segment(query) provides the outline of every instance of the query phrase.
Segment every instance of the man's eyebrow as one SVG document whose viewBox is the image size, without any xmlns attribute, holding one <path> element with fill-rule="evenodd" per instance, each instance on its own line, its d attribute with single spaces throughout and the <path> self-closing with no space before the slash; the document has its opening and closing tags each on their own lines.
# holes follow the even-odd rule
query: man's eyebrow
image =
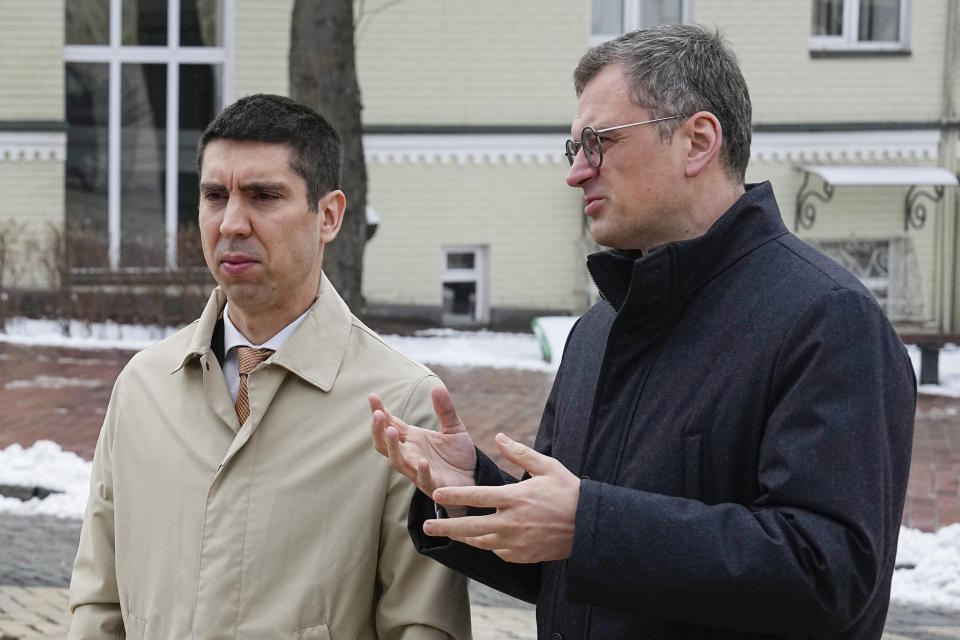
<svg viewBox="0 0 960 640">
<path fill-rule="evenodd" d="M 254 181 L 241 185 L 241 190 L 246 191 L 279 191 L 286 192 L 288 188 L 287 184 L 283 182 Z"/>
<path fill-rule="evenodd" d="M 200 182 L 200 190 L 205 192 L 212 191 L 221 191 L 226 188 L 221 184 L 212 182 Z"/>
</svg>

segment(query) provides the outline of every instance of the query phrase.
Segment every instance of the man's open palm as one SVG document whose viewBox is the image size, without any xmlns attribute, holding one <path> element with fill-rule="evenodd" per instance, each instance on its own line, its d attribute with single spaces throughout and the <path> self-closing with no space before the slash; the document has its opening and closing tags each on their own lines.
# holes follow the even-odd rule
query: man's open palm
<svg viewBox="0 0 960 640">
<path fill-rule="evenodd" d="M 474 484 L 474 473 L 476 465 L 476 454 L 473 441 L 457 414 L 451 397 L 444 387 L 438 386 L 431 391 L 434 410 L 439 420 L 440 430 L 435 431 L 408 424 L 390 414 L 376 394 L 371 394 L 368 398 L 372 414 L 372 434 L 376 450 L 389 459 L 392 467 L 412 481 L 422 491 L 429 497 L 435 489 L 450 486 L 470 486 Z"/>
</svg>

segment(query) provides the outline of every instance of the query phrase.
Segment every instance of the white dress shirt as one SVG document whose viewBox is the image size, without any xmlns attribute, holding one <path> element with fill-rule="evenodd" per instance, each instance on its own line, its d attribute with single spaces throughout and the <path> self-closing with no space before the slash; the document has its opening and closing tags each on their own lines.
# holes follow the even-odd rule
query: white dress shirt
<svg viewBox="0 0 960 640">
<path fill-rule="evenodd" d="M 222 368 L 230 395 L 235 404 L 239 388 L 239 367 L 236 352 L 236 346 L 249 346 L 255 348 L 267 348 L 275 351 L 279 349 L 294 332 L 304 319 L 312 306 L 301 315 L 261 345 L 254 345 L 250 343 L 229 319 L 229 302 L 227 302 L 223 311 L 224 333 L 224 360 Z"/>
</svg>

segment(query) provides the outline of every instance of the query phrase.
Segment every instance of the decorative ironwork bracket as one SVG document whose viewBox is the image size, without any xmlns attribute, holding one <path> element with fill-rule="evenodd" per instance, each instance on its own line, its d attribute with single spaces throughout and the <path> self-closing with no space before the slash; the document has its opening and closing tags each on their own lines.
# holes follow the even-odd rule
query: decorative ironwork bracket
<svg viewBox="0 0 960 640">
<path fill-rule="evenodd" d="M 814 225 L 816 214 L 816 208 L 814 203 L 809 201 L 812 197 L 824 203 L 830 202 L 834 192 L 834 186 L 824 181 L 822 183 L 823 194 L 812 188 L 807 189 L 810 179 L 811 173 L 805 171 L 803 182 L 797 193 L 794 230 L 798 232 L 801 228 L 806 229 L 810 229 Z"/>
<path fill-rule="evenodd" d="M 917 230 L 922 229 L 925 224 L 927 217 L 927 209 L 924 203 L 918 201 L 921 197 L 925 197 L 935 204 L 942 200 L 945 190 L 944 185 L 937 185 L 933 186 L 933 193 L 919 190 L 919 185 L 912 185 L 908 191 L 905 201 L 904 231 L 907 232 L 912 228 Z"/>
</svg>

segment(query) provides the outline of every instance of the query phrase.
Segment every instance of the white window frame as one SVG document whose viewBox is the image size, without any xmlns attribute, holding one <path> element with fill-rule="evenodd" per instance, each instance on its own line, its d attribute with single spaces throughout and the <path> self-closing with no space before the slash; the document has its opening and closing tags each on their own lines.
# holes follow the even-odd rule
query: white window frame
<svg viewBox="0 0 960 640">
<path fill-rule="evenodd" d="M 589 36 L 589 43 L 591 47 L 620 36 L 624 33 L 648 26 L 654 26 L 641 24 L 641 18 L 646 0 L 621 0 L 623 8 L 623 32 L 617 33 L 593 34 L 592 29 L 592 24 L 588 24 Z M 693 22 L 694 8 L 694 0 L 682 0 L 682 23 L 687 24 Z"/>
<path fill-rule="evenodd" d="M 816 35 L 811 34 L 809 45 L 811 51 L 818 52 L 904 52 L 910 50 L 910 39 L 912 8 L 912 0 L 900 0 L 900 14 L 898 39 L 894 41 L 861 41 L 857 39 L 859 30 L 860 0 L 844 0 L 844 4 L 842 34 L 834 36 Z M 810 2 L 812 28 L 812 16 L 813 4 Z"/>
<path fill-rule="evenodd" d="M 221 47 L 180 47 L 180 0 L 167 0 L 167 46 L 131 46 L 122 44 L 122 0 L 110 0 L 109 45 L 64 45 L 64 63 L 105 63 L 109 65 L 108 119 L 108 250 L 110 269 L 120 270 L 121 240 L 121 156 L 121 65 L 125 63 L 167 64 L 165 163 L 165 239 L 166 267 L 173 270 L 177 265 L 178 204 L 179 114 L 179 65 L 184 64 L 221 65 L 221 108 L 232 101 L 233 55 L 233 16 L 235 0 L 222 0 Z"/>
<path fill-rule="evenodd" d="M 476 286 L 474 318 L 469 324 L 487 324 L 490 320 L 489 291 L 489 245 L 448 245 L 442 247 L 441 255 L 441 299 L 442 298 L 444 284 L 458 282 L 474 282 Z M 474 257 L 474 265 L 473 269 L 451 268 L 447 267 L 449 253 L 472 253 Z M 447 317 L 441 300 L 441 313 L 446 325 Z"/>
</svg>

